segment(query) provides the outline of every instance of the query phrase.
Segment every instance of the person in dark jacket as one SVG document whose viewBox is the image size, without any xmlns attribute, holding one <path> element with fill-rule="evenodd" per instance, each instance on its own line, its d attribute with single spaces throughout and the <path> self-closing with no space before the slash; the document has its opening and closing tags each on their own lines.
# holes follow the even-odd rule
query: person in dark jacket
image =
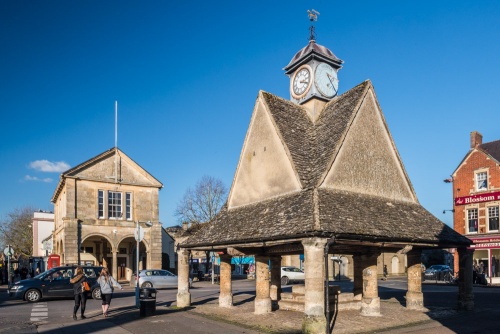
<svg viewBox="0 0 500 334">
<path fill-rule="evenodd" d="M 75 304 L 73 311 L 73 320 L 77 320 L 76 314 L 81 305 L 81 319 L 86 319 L 84 314 L 86 305 L 87 297 L 86 292 L 83 288 L 82 282 L 87 282 L 87 278 L 85 275 L 81 266 L 78 266 L 75 271 L 75 276 L 69 281 L 73 284 Z"/>
</svg>

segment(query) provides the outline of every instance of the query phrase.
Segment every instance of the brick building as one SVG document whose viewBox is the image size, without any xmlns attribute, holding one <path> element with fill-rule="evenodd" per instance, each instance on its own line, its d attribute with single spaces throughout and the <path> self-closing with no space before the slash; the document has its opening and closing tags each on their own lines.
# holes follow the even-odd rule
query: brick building
<svg viewBox="0 0 500 334">
<path fill-rule="evenodd" d="M 476 266 L 489 277 L 497 277 L 499 272 L 500 244 L 499 217 L 500 195 L 500 140 L 486 143 L 482 143 L 482 135 L 476 131 L 470 133 L 470 149 L 452 175 L 453 190 L 454 208 L 454 230 L 474 241 L 471 246 L 474 250 L 473 261 Z M 458 259 L 455 255 L 455 268 L 458 268 Z"/>
<path fill-rule="evenodd" d="M 139 268 L 160 268 L 162 264 L 162 228 L 159 222 L 159 191 L 163 185 L 145 170 L 120 150 L 115 147 L 96 156 L 61 174 L 60 179 L 51 201 L 54 205 L 55 223 L 53 252 L 61 256 L 61 264 L 80 263 L 84 265 L 104 265 L 110 269 L 113 276 L 121 280 L 130 280 L 136 266 L 136 241 L 133 234 L 137 229 L 137 222 L 152 222 L 152 227 L 144 227 L 144 238 L 139 247 Z"/>
</svg>

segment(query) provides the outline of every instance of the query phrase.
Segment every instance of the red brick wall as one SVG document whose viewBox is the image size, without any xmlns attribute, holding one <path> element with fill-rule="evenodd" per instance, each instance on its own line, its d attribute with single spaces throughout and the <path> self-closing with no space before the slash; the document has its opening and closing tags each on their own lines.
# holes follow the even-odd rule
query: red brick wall
<svg viewBox="0 0 500 334">
<path fill-rule="evenodd" d="M 459 167 L 455 173 L 453 179 L 453 200 L 456 197 L 461 197 L 496 191 L 500 190 L 500 167 L 484 153 L 478 150 L 474 150 L 464 162 Z M 457 206 L 454 205 L 454 229 L 459 233 L 467 236 L 466 229 L 467 224 L 466 219 L 467 212 L 466 208 L 470 206 L 463 205 Z M 483 234 L 487 236 L 487 224 L 486 219 L 487 213 L 485 209 L 487 202 L 474 205 L 478 208 L 478 216 L 479 220 L 478 229 L 478 233 L 471 236 L 475 236 Z M 476 192 L 475 183 L 475 171 L 487 168 L 488 176 L 488 191 Z M 458 268 L 458 260 L 455 255 L 455 268 Z"/>
</svg>

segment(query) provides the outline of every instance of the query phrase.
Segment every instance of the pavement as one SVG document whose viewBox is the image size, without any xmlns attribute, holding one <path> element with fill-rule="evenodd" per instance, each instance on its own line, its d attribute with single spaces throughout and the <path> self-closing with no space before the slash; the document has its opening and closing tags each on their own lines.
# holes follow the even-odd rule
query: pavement
<svg viewBox="0 0 500 334">
<path fill-rule="evenodd" d="M 70 334 L 91 333 L 122 334 L 126 333 L 145 334 L 163 332 L 188 334 L 193 333 L 222 333 L 226 334 L 246 333 L 250 334 L 265 333 L 301 333 L 303 313 L 299 312 L 279 310 L 263 315 L 254 315 L 254 296 L 244 293 L 233 295 L 234 306 L 230 308 L 219 308 L 217 298 L 194 301 L 189 309 L 177 309 L 174 304 L 157 304 L 155 315 L 146 317 L 141 317 L 137 308 L 131 306 L 113 309 L 108 318 L 104 318 L 97 310 L 86 314 L 88 318 L 84 320 L 73 321 L 72 319 L 62 320 L 56 324 L 43 322 L 27 324 L 23 326 L 4 328 L 0 325 L 0 333 L 18 334 L 23 333 Z M 359 311 L 341 311 L 333 316 L 333 333 L 424 333 L 435 334 L 462 333 L 500 333 L 500 307 L 484 307 L 478 298 L 488 298 L 488 294 L 481 294 L 475 299 L 476 307 L 474 311 L 460 312 L 451 307 L 433 307 L 420 311 L 407 310 L 400 299 L 392 298 L 381 300 L 381 316 L 375 317 L 361 316 Z M 210 282 L 200 282 L 199 284 L 210 284 Z"/>
</svg>

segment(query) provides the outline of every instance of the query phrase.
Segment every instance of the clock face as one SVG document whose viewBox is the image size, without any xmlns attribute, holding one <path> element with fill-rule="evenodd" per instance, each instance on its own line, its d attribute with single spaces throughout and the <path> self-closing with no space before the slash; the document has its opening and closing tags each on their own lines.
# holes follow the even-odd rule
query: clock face
<svg viewBox="0 0 500 334">
<path fill-rule="evenodd" d="M 325 63 L 321 63 L 316 67 L 315 74 L 315 83 L 316 87 L 321 94 L 326 97 L 331 98 L 337 95 L 338 88 L 338 84 L 337 73 L 331 66 Z"/>
<path fill-rule="evenodd" d="M 299 98 L 305 95 L 308 91 L 312 82 L 311 77 L 311 70 L 309 66 L 305 65 L 298 69 L 293 78 L 291 90 L 292 94 L 295 98 Z"/>
</svg>

